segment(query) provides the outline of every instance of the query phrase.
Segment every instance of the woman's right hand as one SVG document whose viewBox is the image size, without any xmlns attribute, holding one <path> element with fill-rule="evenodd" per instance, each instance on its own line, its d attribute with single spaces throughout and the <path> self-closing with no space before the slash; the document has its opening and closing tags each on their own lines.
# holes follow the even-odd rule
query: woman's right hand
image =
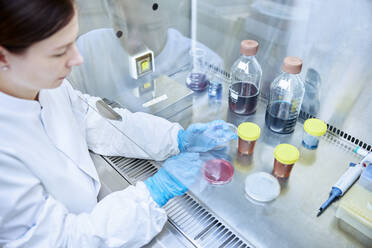
<svg viewBox="0 0 372 248">
<path fill-rule="evenodd" d="M 179 195 L 183 195 L 187 191 L 188 187 L 194 183 L 195 179 L 201 168 L 202 164 L 198 153 L 181 153 L 177 155 L 172 157 L 171 157 L 165 161 L 162 167 L 156 174 L 149 178 L 144 182 L 150 192 L 151 195 L 154 200 L 160 207 L 166 204 L 168 200 Z"/>
</svg>

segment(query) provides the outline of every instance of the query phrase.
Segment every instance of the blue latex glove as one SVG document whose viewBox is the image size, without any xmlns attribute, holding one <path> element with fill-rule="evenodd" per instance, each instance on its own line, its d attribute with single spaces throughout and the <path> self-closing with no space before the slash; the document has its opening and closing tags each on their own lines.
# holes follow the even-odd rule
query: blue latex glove
<svg viewBox="0 0 372 248">
<path fill-rule="evenodd" d="M 166 160 L 161 168 L 156 174 L 149 178 L 144 182 L 152 197 L 157 204 L 161 207 L 166 204 L 168 200 L 179 195 L 183 195 L 187 191 L 187 187 L 191 185 L 194 181 L 198 172 L 199 172 L 203 162 L 199 158 L 199 153 L 182 153 Z"/>
<path fill-rule="evenodd" d="M 181 152 L 187 151 L 188 152 L 204 152 L 208 151 L 229 141 L 233 139 L 237 139 L 237 134 L 233 132 L 225 121 L 221 120 L 217 120 L 207 123 L 198 123 L 190 125 L 186 130 L 180 130 L 178 134 L 178 145 Z"/>
</svg>

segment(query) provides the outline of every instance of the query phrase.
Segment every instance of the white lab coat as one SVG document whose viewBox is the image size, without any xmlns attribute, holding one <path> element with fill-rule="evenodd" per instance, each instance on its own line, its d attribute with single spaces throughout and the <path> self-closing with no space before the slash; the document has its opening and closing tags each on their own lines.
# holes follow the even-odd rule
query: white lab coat
<svg viewBox="0 0 372 248">
<path fill-rule="evenodd" d="M 164 210 L 158 207 L 151 197 L 145 185 L 141 182 L 124 190 L 112 193 L 97 204 L 97 196 L 100 189 L 100 184 L 96 170 L 88 152 L 88 148 L 105 155 L 118 155 L 130 157 L 152 158 L 156 160 L 162 160 L 178 152 L 177 136 L 180 126 L 160 118 L 143 113 L 132 113 L 123 109 L 117 109 L 124 120 L 120 121 L 112 121 L 120 131 L 110 125 L 109 121 L 101 117 L 92 107 L 97 98 L 83 95 L 73 89 L 66 79 L 61 86 L 52 90 L 41 90 L 39 96 L 39 102 L 15 98 L 0 92 L 0 246 L 9 247 L 139 247 L 150 241 L 162 228 L 167 218 Z M 121 133 L 125 133 L 143 148 L 146 154 Z M 89 101 L 89 105 L 84 102 Z"/>
<path fill-rule="evenodd" d="M 136 80 L 131 77 L 128 70 L 128 55 L 122 46 L 113 29 L 104 28 L 91 31 L 79 37 L 77 44 L 78 49 L 84 59 L 84 64 L 73 68 L 69 78 L 74 88 L 88 94 L 117 101 L 124 106 L 132 111 L 150 111 L 142 107 L 143 99 L 137 98 L 131 93 L 133 89 L 144 84 L 149 80 L 149 76 Z M 166 43 L 160 54 L 155 57 L 155 72 L 151 74 L 153 78 L 163 75 L 170 75 L 178 71 L 192 68 L 192 59 L 189 53 L 191 48 L 191 39 L 184 36 L 177 30 L 170 28 L 168 30 Z M 205 51 L 205 61 L 222 68 L 223 62 L 221 58 L 210 49 L 201 43 L 197 42 L 196 46 Z M 185 82 L 178 82 L 184 85 Z"/>
</svg>

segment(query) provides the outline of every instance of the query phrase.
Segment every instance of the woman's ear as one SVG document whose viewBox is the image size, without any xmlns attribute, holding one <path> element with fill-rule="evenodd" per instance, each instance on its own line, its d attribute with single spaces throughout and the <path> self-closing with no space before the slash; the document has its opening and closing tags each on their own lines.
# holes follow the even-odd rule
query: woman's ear
<svg viewBox="0 0 372 248">
<path fill-rule="evenodd" d="M 7 58 L 7 55 L 10 53 L 2 46 L 0 46 L 0 68 L 8 67 L 9 66 Z"/>
</svg>

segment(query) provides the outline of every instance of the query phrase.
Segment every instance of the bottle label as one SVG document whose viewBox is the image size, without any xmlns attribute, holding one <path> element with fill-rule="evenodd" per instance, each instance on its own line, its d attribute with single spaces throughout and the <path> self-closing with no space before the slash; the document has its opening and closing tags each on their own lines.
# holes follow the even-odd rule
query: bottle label
<svg viewBox="0 0 372 248">
<path fill-rule="evenodd" d="M 208 96 L 217 100 L 221 100 L 222 96 L 222 84 L 220 83 L 211 81 L 209 85 L 208 92 Z"/>
<path fill-rule="evenodd" d="M 248 64 L 241 61 L 240 61 L 237 67 L 242 70 L 246 73 L 248 74 Z"/>
<path fill-rule="evenodd" d="M 238 99 L 238 93 L 230 89 L 230 95 L 232 102 L 236 103 Z"/>
<path fill-rule="evenodd" d="M 145 108 L 149 107 L 163 101 L 167 100 L 168 98 L 166 94 L 162 94 L 164 95 L 155 98 L 141 105 Z"/>
<path fill-rule="evenodd" d="M 297 116 L 298 104 L 298 100 L 296 99 L 295 98 L 292 102 L 291 113 L 296 113 Z"/>
<path fill-rule="evenodd" d="M 278 86 L 279 87 L 285 90 L 289 90 L 289 87 L 290 85 L 287 80 L 280 80 Z"/>
</svg>

